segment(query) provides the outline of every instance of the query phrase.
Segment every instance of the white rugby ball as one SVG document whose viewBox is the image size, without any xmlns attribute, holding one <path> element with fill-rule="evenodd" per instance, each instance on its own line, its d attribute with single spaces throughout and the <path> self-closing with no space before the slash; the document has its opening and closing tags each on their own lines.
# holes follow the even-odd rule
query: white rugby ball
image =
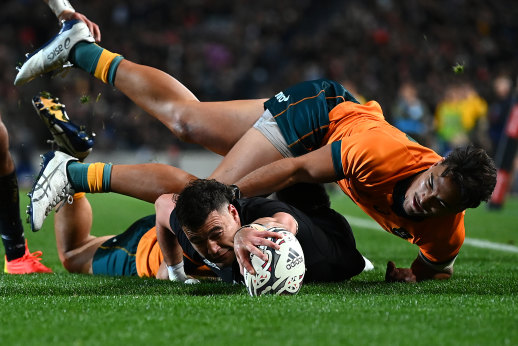
<svg viewBox="0 0 518 346">
<path fill-rule="evenodd" d="M 268 261 L 264 261 L 254 254 L 250 254 L 251 263 L 256 272 L 256 275 L 250 275 L 245 269 L 244 274 L 244 280 L 248 291 L 251 296 L 257 296 L 265 294 L 296 294 L 300 290 L 305 272 L 305 266 L 304 255 L 300 243 L 293 234 L 283 228 L 273 227 L 266 230 L 280 233 L 284 236 L 280 239 L 268 238 L 281 246 L 279 251 L 267 246 L 259 246 L 258 248 L 268 256 Z"/>
</svg>

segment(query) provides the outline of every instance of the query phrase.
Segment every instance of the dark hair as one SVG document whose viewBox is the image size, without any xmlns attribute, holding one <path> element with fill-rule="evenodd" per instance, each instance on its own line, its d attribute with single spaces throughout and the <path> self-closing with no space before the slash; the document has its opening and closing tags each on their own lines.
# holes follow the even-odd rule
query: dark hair
<svg viewBox="0 0 518 346">
<path fill-rule="evenodd" d="M 232 188 L 215 180 L 203 179 L 198 179 L 190 182 L 178 197 L 176 205 L 176 213 L 179 223 L 190 231 L 196 231 L 202 226 L 211 212 L 218 210 L 232 202 L 234 196 Z"/>
<path fill-rule="evenodd" d="M 478 207 L 482 201 L 488 201 L 493 191 L 496 184 L 496 168 L 493 161 L 484 150 L 470 145 L 470 146 L 457 148 L 450 152 L 442 163 L 446 168 L 441 176 L 451 176 L 454 181 L 460 189 L 462 209 Z"/>
</svg>

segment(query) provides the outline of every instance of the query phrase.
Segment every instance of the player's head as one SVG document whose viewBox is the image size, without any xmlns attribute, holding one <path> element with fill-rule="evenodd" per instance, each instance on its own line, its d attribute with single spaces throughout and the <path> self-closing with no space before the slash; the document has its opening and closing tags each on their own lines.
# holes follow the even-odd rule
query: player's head
<svg viewBox="0 0 518 346">
<path fill-rule="evenodd" d="M 237 210 L 231 203 L 234 197 L 233 190 L 228 186 L 213 180 L 199 179 L 191 182 L 178 197 L 176 208 L 177 217 L 185 233 L 195 249 L 204 257 L 221 267 L 231 265 L 235 258 L 233 243 L 234 234 L 240 226 L 240 218 Z"/>
<path fill-rule="evenodd" d="M 457 213 L 469 208 L 475 208 L 483 201 L 487 201 L 490 197 L 496 183 L 496 169 L 494 163 L 484 150 L 469 146 L 455 149 L 445 158 L 435 164 L 414 179 L 405 193 L 403 207 L 407 215 L 423 217 L 438 216 Z"/>
<path fill-rule="evenodd" d="M 482 201 L 488 201 L 495 187 L 497 174 L 494 162 L 483 149 L 477 148 L 470 146 L 455 149 L 440 163 L 447 168 L 443 171 L 443 176 L 449 176 L 460 187 L 461 209 L 478 207 Z"/>
</svg>

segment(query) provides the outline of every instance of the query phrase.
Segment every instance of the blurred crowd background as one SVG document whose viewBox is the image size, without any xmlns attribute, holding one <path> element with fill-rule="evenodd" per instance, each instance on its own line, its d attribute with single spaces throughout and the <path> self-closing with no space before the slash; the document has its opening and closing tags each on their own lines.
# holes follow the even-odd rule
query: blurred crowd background
<svg viewBox="0 0 518 346">
<path fill-rule="evenodd" d="M 358 0 L 324 1 L 304 0 L 262 1 L 240 0 L 191 0 L 187 1 L 143 0 L 71 0 L 73 6 L 101 26 L 102 46 L 119 53 L 133 61 L 162 69 L 178 79 L 194 92 L 201 101 L 269 97 L 286 87 L 301 81 L 325 77 L 339 81 L 361 100 L 377 100 L 381 105 L 387 120 L 421 142 L 444 154 L 453 146 L 471 142 L 494 155 L 515 93 L 518 65 L 518 1 L 463 0 L 437 1 Z M 72 118 L 96 133 L 96 150 L 107 152 L 121 150 L 140 150 L 167 152 L 173 155 L 200 147 L 179 142 L 165 127 L 132 104 L 123 94 L 78 70 L 72 70 L 65 76 L 45 76 L 21 87 L 14 87 L 15 67 L 24 61 L 24 54 L 41 46 L 59 30 L 57 20 L 42 0 L 2 1 L 0 15 L 0 111 L 11 136 L 11 147 L 20 170 L 27 158 L 47 150 L 45 139 L 50 137 L 32 109 L 31 100 L 40 90 L 48 91 L 64 100 Z"/>
</svg>

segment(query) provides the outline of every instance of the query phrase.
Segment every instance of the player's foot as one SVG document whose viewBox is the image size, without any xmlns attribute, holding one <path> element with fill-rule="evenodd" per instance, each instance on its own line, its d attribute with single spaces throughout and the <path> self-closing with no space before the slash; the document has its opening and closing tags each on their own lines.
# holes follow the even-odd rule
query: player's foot
<svg viewBox="0 0 518 346">
<path fill-rule="evenodd" d="M 61 202 L 65 203 L 65 199 L 70 204 L 73 200 L 72 196 L 74 192 L 68 179 L 67 170 L 67 164 L 71 161 L 77 161 L 77 159 L 69 155 L 59 151 L 51 152 L 42 155 L 43 160 L 42 167 L 29 195 L 30 199 L 30 204 L 27 209 L 28 219 L 34 232 L 40 230 L 45 219 L 52 209 Z"/>
<path fill-rule="evenodd" d="M 27 241 L 26 240 L 25 250 L 25 254 L 20 258 L 9 261 L 5 258 L 4 272 L 10 274 L 19 274 L 42 273 L 52 273 L 52 270 L 41 263 L 42 252 L 38 251 L 31 253 L 30 252 L 27 245 Z"/>
<path fill-rule="evenodd" d="M 83 127 L 78 126 L 70 121 L 65 109 L 65 105 L 59 102 L 59 99 L 46 92 L 40 92 L 40 94 L 34 97 L 32 102 L 36 111 L 51 133 L 54 141 L 57 145 L 59 150 L 79 159 L 81 161 L 85 159 L 91 151 L 94 143 L 94 134 L 88 134 Z"/>
<path fill-rule="evenodd" d="M 27 59 L 23 65 L 19 70 L 14 82 L 15 85 L 22 85 L 43 74 L 51 71 L 64 68 L 68 60 L 71 49 L 79 42 L 84 41 L 91 42 L 95 41 L 85 23 L 79 20 L 72 20 L 68 21 L 64 21 L 61 29 L 58 34 L 39 49 L 32 54 L 28 55 Z"/>
</svg>

